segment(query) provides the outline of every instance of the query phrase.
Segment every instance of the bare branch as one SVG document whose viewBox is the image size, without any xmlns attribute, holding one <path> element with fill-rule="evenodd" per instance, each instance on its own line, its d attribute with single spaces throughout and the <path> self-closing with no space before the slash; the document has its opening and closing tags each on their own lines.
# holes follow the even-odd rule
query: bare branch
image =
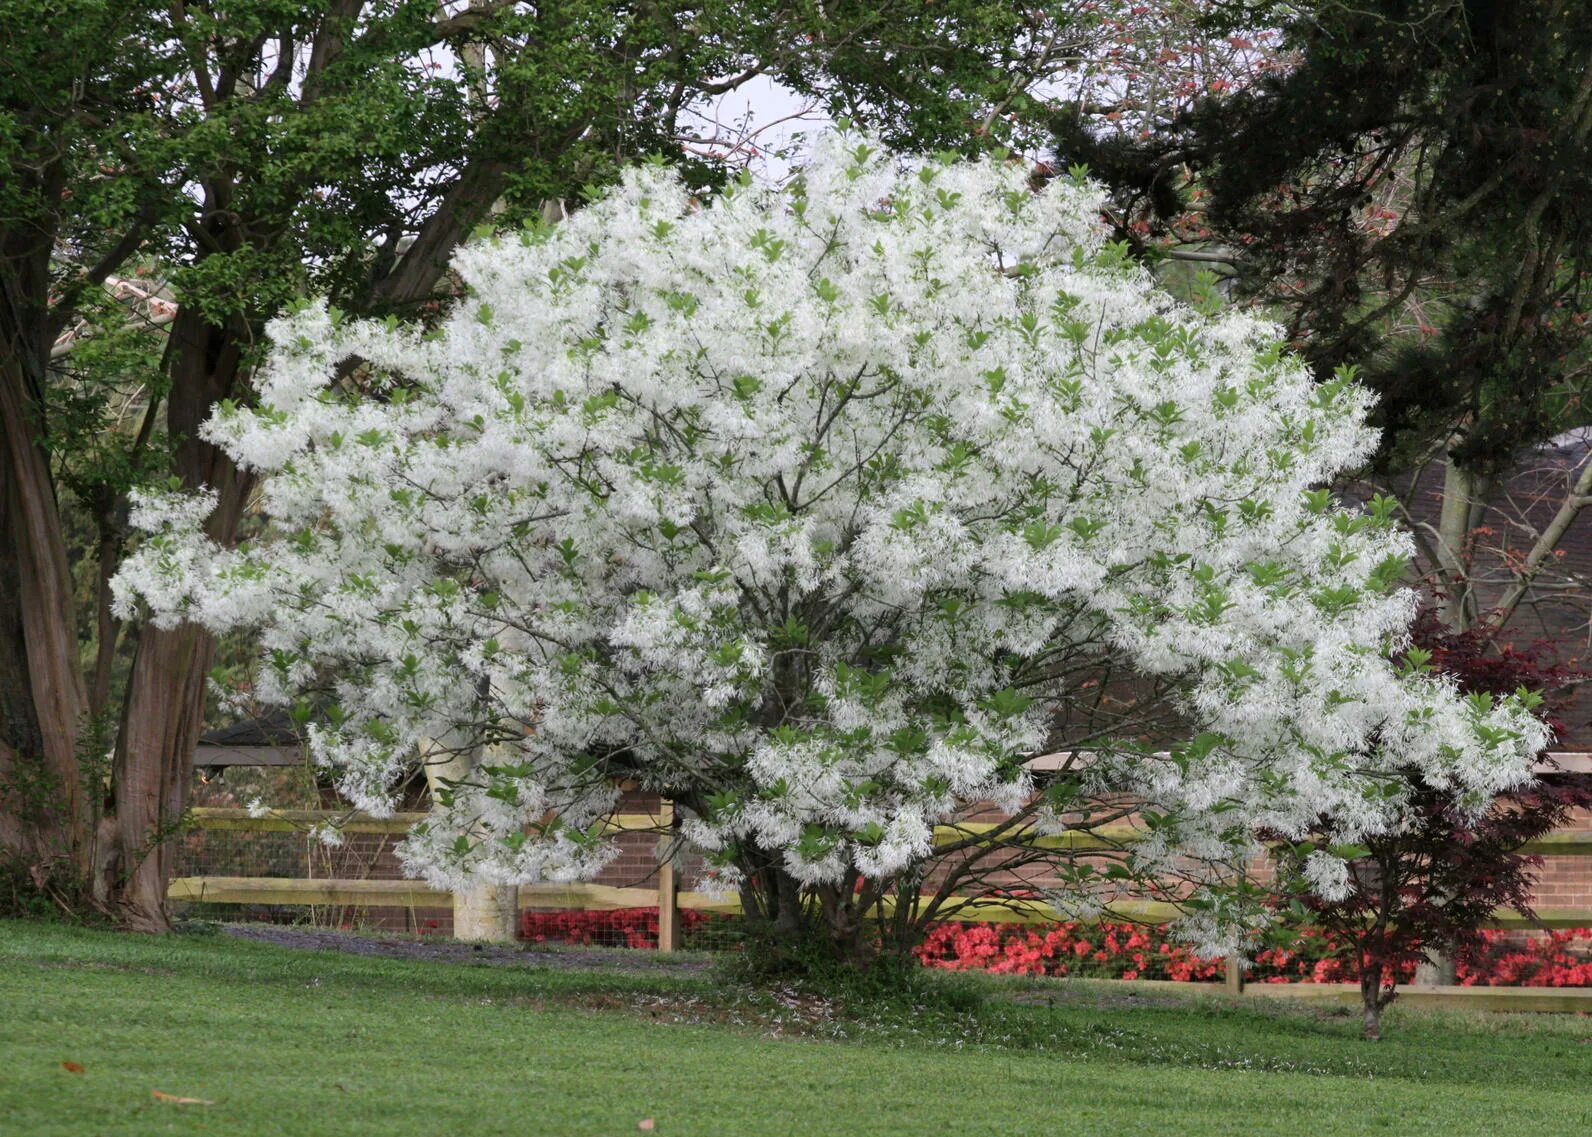
<svg viewBox="0 0 1592 1137">
<path fill-rule="evenodd" d="M 1592 500 L 1592 460 L 1588 460 L 1553 517 L 1527 555 L 1515 580 L 1498 603 L 1484 618 L 1486 624 L 1496 630 L 1507 622 L 1531 588 L 1533 582 L 1580 513 Z"/>
</svg>

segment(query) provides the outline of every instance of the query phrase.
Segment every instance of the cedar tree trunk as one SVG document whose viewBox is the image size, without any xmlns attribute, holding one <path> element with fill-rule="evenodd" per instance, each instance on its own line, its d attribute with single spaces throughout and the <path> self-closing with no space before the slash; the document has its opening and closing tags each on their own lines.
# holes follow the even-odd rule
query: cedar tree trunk
<svg viewBox="0 0 1592 1137">
<path fill-rule="evenodd" d="M 112 771 L 113 805 L 100 827 L 102 869 L 95 883 L 99 903 L 132 929 L 155 932 L 170 928 L 165 892 L 171 875 L 172 838 L 188 805 L 193 754 L 202 725 L 207 679 L 214 657 L 214 638 L 198 625 L 187 624 L 168 630 L 146 625 L 139 631 Z M 172 326 L 168 356 L 172 379 L 168 405 L 168 430 L 175 443 L 174 470 L 188 488 L 212 487 L 219 500 L 207 526 L 211 537 L 224 545 L 234 541 L 251 481 L 217 449 L 198 438 L 198 430 L 218 400 L 231 396 L 238 387 L 242 365 L 243 330 L 210 326 L 196 310 L 184 308 Z"/>
<path fill-rule="evenodd" d="M 40 442 L 44 427 L 42 402 L 48 346 L 37 343 L 42 322 L 35 302 L 47 290 L 47 253 L 18 247 L 14 237 L 4 234 L 0 272 L 0 857 L 18 863 L 40 883 L 65 871 L 81 882 L 93 853 L 85 835 L 93 787 L 83 786 L 76 750 L 80 721 L 86 709 L 86 693 L 79 665 L 73 582 L 47 454 Z"/>
</svg>

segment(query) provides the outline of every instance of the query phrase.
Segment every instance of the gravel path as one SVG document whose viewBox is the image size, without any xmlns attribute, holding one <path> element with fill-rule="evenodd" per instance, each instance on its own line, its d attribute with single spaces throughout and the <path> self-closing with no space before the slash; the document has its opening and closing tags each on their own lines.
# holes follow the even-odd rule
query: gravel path
<svg viewBox="0 0 1592 1137">
<path fill-rule="evenodd" d="M 365 956 L 464 964 L 570 970 L 620 970 L 653 974 L 699 974 L 713 967 L 710 958 L 675 958 L 633 949 L 483 945 L 437 940 L 386 937 L 274 925 L 224 925 L 223 934 L 240 939 L 298 949 L 336 951 Z"/>
</svg>

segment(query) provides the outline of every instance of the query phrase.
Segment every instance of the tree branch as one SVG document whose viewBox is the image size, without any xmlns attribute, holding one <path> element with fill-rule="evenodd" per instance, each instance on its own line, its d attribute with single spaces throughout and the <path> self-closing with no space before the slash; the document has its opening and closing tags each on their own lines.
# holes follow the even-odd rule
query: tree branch
<svg viewBox="0 0 1592 1137">
<path fill-rule="evenodd" d="M 485 217 L 503 190 L 507 171 L 505 164 L 497 158 L 480 159 L 466 167 L 453 186 L 441 199 L 406 252 L 399 258 L 393 271 L 373 283 L 366 294 L 364 306 L 385 309 L 408 307 L 429 298 L 445 271 L 454 252 L 481 219 Z"/>
<path fill-rule="evenodd" d="M 517 0 L 475 0 L 470 7 L 454 16 L 438 21 L 433 25 L 433 33 L 438 41 L 442 41 L 467 36 L 499 12 L 513 7 Z"/>
<path fill-rule="evenodd" d="M 1579 514 L 1592 500 L 1592 459 L 1588 459 L 1553 518 L 1532 547 L 1514 581 L 1499 602 L 1484 618 L 1485 625 L 1496 631 L 1507 622 L 1528 592 L 1547 561 Z"/>
<path fill-rule="evenodd" d="M 45 328 L 44 340 L 53 344 L 70 321 L 75 311 L 78 300 L 89 288 L 99 286 L 129 257 L 134 253 L 142 242 L 146 231 L 146 224 L 143 218 L 138 218 L 122 236 L 96 263 L 67 286 L 51 309 Z"/>
</svg>

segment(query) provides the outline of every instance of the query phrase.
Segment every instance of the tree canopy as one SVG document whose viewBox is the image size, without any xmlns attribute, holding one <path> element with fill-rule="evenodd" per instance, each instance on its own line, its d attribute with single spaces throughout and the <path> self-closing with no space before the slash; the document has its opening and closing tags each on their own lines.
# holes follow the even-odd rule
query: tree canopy
<svg viewBox="0 0 1592 1137">
<path fill-rule="evenodd" d="M 1122 192 L 1126 221 L 1138 220 L 1151 248 L 1174 230 L 1220 248 L 1236 269 L 1236 285 L 1283 316 L 1292 339 L 1324 379 L 1350 361 L 1380 398 L 1375 420 L 1384 432 L 1382 462 L 1408 464 L 1437 446 L 1478 473 L 1496 473 L 1526 447 L 1584 422 L 1586 285 L 1592 252 L 1592 32 L 1578 5 L 1557 0 L 1505 4 L 1394 0 L 1352 5 L 1329 1 L 1317 4 L 1211 3 L 1188 23 L 1238 42 L 1269 24 L 1280 28 L 1279 65 L 1234 76 L 1142 138 L 1102 138 L 1073 117 L 1060 120 L 1062 159 L 1085 160 Z M 1193 208 L 1198 225 L 1178 224 Z"/>
<path fill-rule="evenodd" d="M 725 886 L 783 875 L 818 896 L 835 936 L 855 938 L 861 912 L 934 855 L 934 826 L 984 798 L 1053 831 L 1100 799 L 1128 796 L 1155 822 L 1134 857 L 1143 870 L 1246 849 L 1253 825 L 1297 833 L 1329 816 L 1334 841 L 1376 832 L 1395 815 L 1407 768 L 1475 811 L 1524 778 L 1546 735 L 1524 699 L 1460 698 L 1447 678 L 1393 662 L 1415 602 L 1399 585 L 1410 549 L 1384 501 L 1364 513 L 1336 506 L 1321 485 L 1371 452 L 1367 394 L 1347 373 L 1323 386 L 1253 318 L 1181 308 L 1097 228 L 1098 190 L 1066 180 L 1033 194 L 1021 163 L 904 158 L 863 136 L 835 134 L 786 191 L 739 183 L 700 202 L 675 172 L 653 164 L 565 223 L 466 246 L 455 264 L 468 296 L 433 329 L 349 318 L 319 303 L 277 323 L 257 406 L 223 405 L 203 436 L 261 479 L 270 532 L 233 550 L 204 534 L 214 495 L 143 497 L 137 522 L 152 533 L 119 576 L 123 612 L 147 600 L 158 622 L 260 629 L 257 693 L 283 703 L 329 688 L 336 708 L 310 737 L 352 802 L 381 813 L 398 772 L 419 752 L 470 753 L 473 765 L 403 846 L 410 866 L 437 881 L 569 879 L 601 867 L 616 778 L 632 778 L 688 807 L 687 837 L 710 852 Z M 1028 763 L 1053 749 L 1087 750 L 1090 760 L 1046 779 Z M 1324 851 L 1309 869 L 1324 894 L 1343 888 L 1344 864 Z M 1142 681 L 1133 697 L 1101 699 L 1101 681 L 1124 674 Z M 353 359 L 369 370 L 357 391 L 340 382 Z"/>
</svg>

